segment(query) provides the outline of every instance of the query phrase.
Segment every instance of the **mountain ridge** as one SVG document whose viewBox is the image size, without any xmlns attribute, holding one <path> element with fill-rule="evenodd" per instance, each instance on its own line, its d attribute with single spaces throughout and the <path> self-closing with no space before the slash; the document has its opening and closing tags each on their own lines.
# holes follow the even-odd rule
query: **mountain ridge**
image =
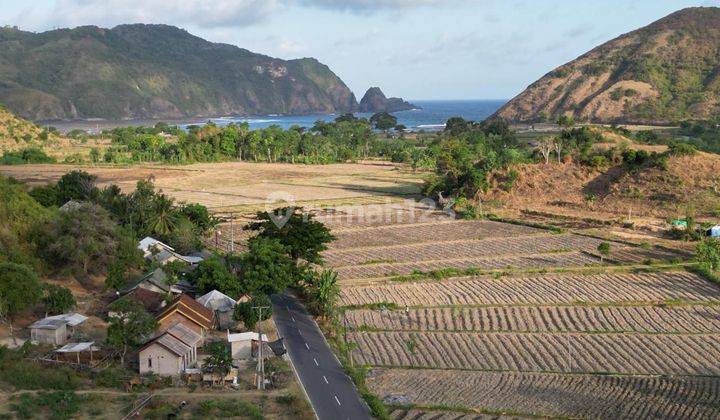
<svg viewBox="0 0 720 420">
<path fill-rule="evenodd" d="M 707 118 L 720 112 L 720 7 L 699 7 L 680 10 L 638 29 L 619 36 L 556 68 L 543 76 L 498 110 L 493 116 L 516 122 L 533 122 L 553 120 L 562 115 L 571 116 L 579 120 L 600 123 L 620 123 L 625 122 L 665 124 L 688 118 Z"/>
<path fill-rule="evenodd" d="M 34 33 L 7 27 L 0 29 L 0 101 L 21 117 L 36 120 L 97 118 L 119 119 L 132 118 L 176 118 L 277 113 L 292 114 L 353 111 L 357 105 L 355 96 L 340 78 L 324 64 L 313 58 L 283 60 L 256 53 L 230 44 L 212 43 L 174 26 L 162 25 L 130 24 L 116 26 L 111 29 L 89 26 Z"/>
</svg>

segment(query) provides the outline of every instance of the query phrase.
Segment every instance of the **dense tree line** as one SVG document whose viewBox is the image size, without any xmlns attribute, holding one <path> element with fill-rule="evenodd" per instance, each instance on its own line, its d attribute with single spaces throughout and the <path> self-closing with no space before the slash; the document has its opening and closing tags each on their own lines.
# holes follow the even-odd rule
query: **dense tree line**
<svg viewBox="0 0 720 420">
<path fill-rule="evenodd" d="M 120 162 L 128 159 L 135 162 L 156 161 L 175 163 L 203 162 L 232 160 L 266 162 L 281 162 L 319 164 L 342 162 L 387 154 L 387 147 L 379 140 L 374 128 L 386 131 L 397 126 L 397 119 L 391 115 L 382 113 L 373 116 L 370 120 L 355 117 L 351 114 L 345 114 L 330 122 L 317 121 L 310 130 L 296 126 L 286 130 L 276 125 L 261 129 L 250 130 L 247 123 L 231 124 L 221 127 L 211 122 L 201 126 L 189 126 L 187 131 L 162 124 L 151 127 L 133 127 L 117 128 L 103 133 L 111 137 L 113 146 L 106 151 L 102 159 L 107 162 Z"/>
</svg>

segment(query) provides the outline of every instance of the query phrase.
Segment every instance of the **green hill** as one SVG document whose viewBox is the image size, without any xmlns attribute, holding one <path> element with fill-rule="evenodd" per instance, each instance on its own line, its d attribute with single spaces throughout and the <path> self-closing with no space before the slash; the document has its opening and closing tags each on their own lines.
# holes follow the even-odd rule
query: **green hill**
<svg viewBox="0 0 720 420">
<path fill-rule="evenodd" d="M 34 120 L 77 118 L 180 118 L 240 114 L 339 112 L 351 110 L 356 106 L 355 97 L 345 84 L 326 66 L 314 59 L 281 60 L 251 52 L 231 45 L 208 42 L 173 26 L 133 24 L 107 29 L 91 26 L 34 33 L 7 27 L 0 29 L 0 101 L 19 116 Z"/>
<path fill-rule="evenodd" d="M 559 67 L 544 76 L 500 109 L 495 115 L 515 122 L 532 122 L 555 119 L 562 114 L 571 115 L 579 120 L 608 123 L 614 122 L 667 123 L 684 119 L 713 117 L 720 113 L 720 8 L 709 7 L 683 9 L 642 28 L 618 37 Z"/>
</svg>

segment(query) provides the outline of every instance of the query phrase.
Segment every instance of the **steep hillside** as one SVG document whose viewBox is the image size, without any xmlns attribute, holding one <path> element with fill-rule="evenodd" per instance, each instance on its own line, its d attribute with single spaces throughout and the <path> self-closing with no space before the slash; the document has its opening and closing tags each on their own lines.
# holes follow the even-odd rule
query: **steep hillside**
<svg viewBox="0 0 720 420">
<path fill-rule="evenodd" d="M 720 208 L 720 156 L 714 154 L 700 153 L 690 156 L 669 156 L 667 169 L 647 168 L 640 171 L 629 171 L 621 166 L 597 169 L 571 162 L 544 164 L 523 164 L 515 168 L 519 177 L 509 192 L 499 188 L 502 176 L 496 177 L 497 184 L 483 199 L 487 202 L 496 202 L 514 210 L 529 210 L 576 216 L 597 216 L 614 219 L 635 216 L 670 218 L 684 216 L 689 211 L 705 217 L 715 215 Z"/>
<path fill-rule="evenodd" d="M 74 118 L 175 118 L 235 114 L 300 113 L 349 111 L 357 105 L 355 97 L 343 82 L 326 66 L 312 58 L 285 61 L 258 54 L 231 45 L 208 42 L 173 26 L 136 24 L 105 29 L 92 26 L 33 33 L 5 27 L 0 30 L 0 102 L 22 117 L 34 120 Z"/>
<path fill-rule="evenodd" d="M 692 118 L 705 118 L 720 113 L 720 8 L 709 7 L 683 9 L 640 29 L 621 36 L 602 45 L 545 75 L 500 109 L 495 115 L 512 121 L 525 122 L 552 120 L 563 114 L 574 116 L 578 120 L 609 123 L 614 122 L 665 123 Z"/>
</svg>

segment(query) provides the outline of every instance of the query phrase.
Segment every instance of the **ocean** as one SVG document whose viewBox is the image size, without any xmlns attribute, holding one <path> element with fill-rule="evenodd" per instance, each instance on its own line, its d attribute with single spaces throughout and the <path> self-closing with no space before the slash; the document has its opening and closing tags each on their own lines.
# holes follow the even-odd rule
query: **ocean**
<svg viewBox="0 0 720 420">
<path fill-rule="evenodd" d="M 404 125 L 410 130 L 416 131 L 423 130 L 429 131 L 442 129 L 445 122 L 451 117 L 457 116 L 470 120 L 480 121 L 491 115 L 507 101 L 505 100 L 410 100 L 422 109 L 404 111 L 393 113 L 398 119 L 398 124 Z M 277 115 L 234 117 L 223 117 L 203 119 L 169 120 L 161 120 L 172 125 L 185 126 L 202 124 L 208 120 L 220 125 L 226 125 L 232 122 L 247 122 L 251 129 L 265 128 L 271 125 L 277 125 L 286 129 L 296 125 L 308 128 L 313 126 L 317 120 L 331 121 L 339 115 L 333 114 L 313 114 L 309 115 Z M 152 126 L 160 120 L 110 120 L 94 119 L 92 120 L 60 121 L 40 122 L 43 126 L 53 126 L 65 133 L 74 129 L 81 129 L 93 133 L 103 129 L 130 126 Z M 372 114 L 366 113 L 355 113 L 356 116 L 369 118 Z"/>
<path fill-rule="evenodd" d="M 458 116 L 470 120 L 480 121 L 491 115 L 504 104 L 507 100 L 412 100 L 411 103 L 421 108 L 393 113 L 398 119 L 398 124 L 404 125 L 411 131 L 443 129 L 444 123 L 450 118 Z M 211 118 L 210 120 L 219 125 L 223 125 L 233 122 L 247 122 L 251 129 L 264 128 L 274 124 L 286 129 L 295 125 L 308 128 L 313 126 L 316 121 L 320 120 L 328 122 L 339 116 L 335 114 L 313 114 L 311 115 L 283 116 L 276 115 L 252 117 L 233 117 Z M 357 117 L 369 118 L 372 114 L 367 113 L 355 113 Z"/>
</svg>

